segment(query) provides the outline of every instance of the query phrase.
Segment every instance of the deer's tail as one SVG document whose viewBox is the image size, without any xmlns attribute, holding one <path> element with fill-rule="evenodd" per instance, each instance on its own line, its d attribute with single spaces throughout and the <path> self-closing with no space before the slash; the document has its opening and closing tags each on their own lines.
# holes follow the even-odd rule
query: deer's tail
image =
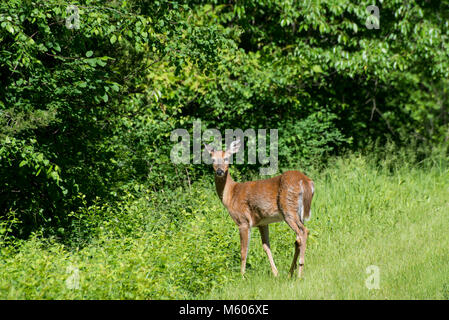
<svg viewBox="0 0 449 320">
<path fill-rule="evenodd" d="M 301 223 L 304 223 L 304 221 L 308 221 L 311 217 L 312 212 L 311 211 L 311 204 L 314 193 L 314 184 L 312 180 L 306 181 L 300 180 L 300 193 L 298 201 L 298 213 Z"/>
</svg>

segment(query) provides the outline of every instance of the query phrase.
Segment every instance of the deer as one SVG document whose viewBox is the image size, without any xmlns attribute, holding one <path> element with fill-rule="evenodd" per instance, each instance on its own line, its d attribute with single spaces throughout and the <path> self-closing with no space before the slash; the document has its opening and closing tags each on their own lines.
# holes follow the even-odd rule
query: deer
<svg viewBox="0 0 449 320">
<path fill-rule="evenodd" d="M 311 204 L 314 193 L 314 182 L 301 171 L 287 171 L 278 176 L 266 179 L 239 183 L 234 181 L 229 172 L 229 160 L 233 154 L 238 152 L 240 148 L 240 140 L 237 139 L 230 144 L 226 151 L 216 150 L 210 145 L 205 144 L 205 148 L 211 157 L 215 176 L 216 192 L 222 203 L 239 229 L 241 256 L 241 273 L 244 277 L 251 232 L 251 228 L 255 227 L 259 228 L 263 249 L 267 256 L 274 276 L 278 277 L 278 271 L 274 262 L 269 243 L 269 224 L 284 221 L 296 234 L 294 245 L 295 251 L 289 273 L 291 278 L 297 268 L 297 261 L 299 256 L 298 278 L 302 277 L 304 265 L 306 246 L 309 231 L 303 223 L 311 218 Z"/>
</svg>

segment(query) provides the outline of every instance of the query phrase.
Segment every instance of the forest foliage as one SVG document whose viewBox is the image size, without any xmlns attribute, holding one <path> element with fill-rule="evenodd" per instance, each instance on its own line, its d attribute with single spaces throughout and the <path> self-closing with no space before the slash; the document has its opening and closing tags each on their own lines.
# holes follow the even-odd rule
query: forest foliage
<svg viewBox="0 0 449 320">
<path fill-rule="evenodd" d="M 230 1 L 153 1 L 135 0 L 119 1 L 93 0 L 71 1 L 79 10 L 79 28 L 67 28 L 67 21 L 74 22 L 66 0 L 10 0 L 0 2 L 0 237 L 25 238 L 37 230 L 62 238 L 92 220 L 83 219 L 83 208 L 110 203 L 149 190 L 155 194 L 185 187 L 211 171 L 206 165 L 175 165 L 170 160 L 170 132 L 178 127 L 192 131 L 192 122 L 200 118 L 203 128 L 225 129 L 274 128 L 279 129 L 279 162 L 283 168 L 305 168 L 325 162 L 328 157 L 349 150 L 369 152 L 372 145 L 379 150 L 389 141 L 398 146 L 413 144 L 417 163 L 437 147 L 447 156 L 449 135 L 449 1 L 376 1 L 380 11 L 380 29 L 370 29 L 365 26 L 371 1 L 350 2 L 345 0 L 321 1 L 317 0 L 297 1 L 264 0 Z M 238 165 L 239 174 L 251 174 L 254 165 Z"/>
</svg>

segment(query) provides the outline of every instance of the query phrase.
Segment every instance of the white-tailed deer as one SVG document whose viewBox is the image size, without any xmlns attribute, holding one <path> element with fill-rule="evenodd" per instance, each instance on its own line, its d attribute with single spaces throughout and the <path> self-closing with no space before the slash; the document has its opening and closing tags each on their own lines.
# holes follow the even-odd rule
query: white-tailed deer
<svg viewBox="0 0 449 320">
<path fill-rule="evenodd" d="M 295 251 L 290 271 L 291 276 L 297 267 L 297 260 L 299 255 L 299 264 L 298 277 L 302 276 L 306 246 L 309 231 L 304 225 L 304 220 L 308 220 L 311 215 L 311 203 L 314 192 L 314 182 L 300 171 L 288 171 L 279 176 L 263 180 L 238 183 L 233 180 L 229 173 L 229 158 L 240 149 L 240 140 L 231 143 L 227 151 L 215 150 L 209 145 L 204 145 L 212 158 L 215 175 L 215 181 L 217 194 L 239 228 L 241 244 L 241 274 L 245 273 L 246 263 L 251 227 L 259 227 L 263 248 L 268 257 L 273 274 L 277 277 L 278 273 L 271 253 L 269 241 L 269 231 L 268 224 L 284 220 L 296 234 Z"/>
</svg>

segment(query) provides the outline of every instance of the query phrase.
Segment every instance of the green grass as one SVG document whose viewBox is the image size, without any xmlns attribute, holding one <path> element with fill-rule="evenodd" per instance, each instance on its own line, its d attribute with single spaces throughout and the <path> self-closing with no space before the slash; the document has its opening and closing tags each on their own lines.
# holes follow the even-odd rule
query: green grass
<svg viewBox="0 0 449 320">
<path fill-rule="evenodd" d="M 303 279 L 288 279 L 287 273 L 293 252 L 293 235 L 286 248 L 284 234 L 290 232 L 285 225 L 277 225 L 271 232 L 275 261 L 281 273 L 278 280 L 270 275 L 268 262 L 257 260 L 257 270 L 250 271 L 244 280 L 214 290 L 203 297 L 217 299 L 449 299 L 449 174 L 438 170 L 419 170 L 405 167 L 392 174 L 371 169 L 364 162 L 363 158 L 352 158 L 350 162 L 338 162 L 336 168 L 329 169 L 316 179 L 317 189 L 313 207 L 314 215 L 308 226 L 313 235 L 306 252 L 305 275 Z M 379 289 L 368 289 L 365 283 L 369 275 L 366 269 L 372 265 L 379 267 Z M 253 238 L 253 246 L 250 254 L 263 249 Z"/>
<path fill-rule="evenodd" d="M 316 192 L 312 207 L 313 215 L 307 226 L 311 232 L 307 248 L 304 278 L 299 280 L 287 277 L 293 253 L 294 234 L 284 222 L 270 225 L 271 246 L 280 275 L 277 279 L 271 275 L 268 261 L 262 249 L 258 230 L 253 228 L 246 276 L 243 280 L 239 273 L 239 238 L 237 229 L 218 199 L 210 182 L 198 183 L 190 189 L 144 195 L 138 198 L 129 197 L 116 207 L 87 207 L 84 216 L 90 217 L 92 238 L 80 247 L 64 245 L 54 239 L 32 238 L 23 242 L 15 248 L 2 248 L 0 260 L 0 299 L 289 299 L 449 299 L 449 170 L 442 165 L 424 169 L 406 165 L 392 170 L 367 163 L 364 157 L 352 156 L 344 159 L 338 159 L 324 171 L 308 173 L 315 180 Z M 379 268 L 379 289 L 368 289 L 365 284 L 367 277 L 366 268 L 373 265 Z M 79 277 L 79 290 L 68 287 L 65 282 L 73 273 L 73 268 L 77 268 Z"/>
</svg>

